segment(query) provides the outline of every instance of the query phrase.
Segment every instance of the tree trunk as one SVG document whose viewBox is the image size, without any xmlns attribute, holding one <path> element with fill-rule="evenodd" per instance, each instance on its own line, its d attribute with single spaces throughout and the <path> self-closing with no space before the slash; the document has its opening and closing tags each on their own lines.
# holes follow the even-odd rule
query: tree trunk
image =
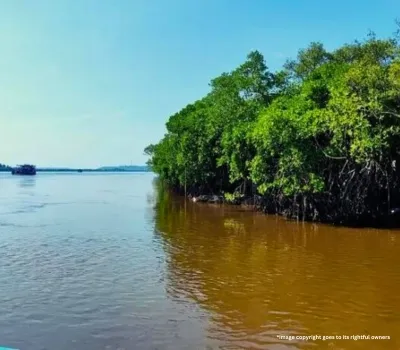
<svg viewBox="0 0 400 350">
<path fill-rule="evenodd" d="M 307 197 L 305 194 L 303 197 L 303 209 L 302 220 L 304 221 L 306 220 L 307 208 Z"/>
<path fill-rule="evenodd" d="M 184 186 L 185 198 L 186 200 L 187 194 L 187 184 L 186 169 L 186 165 L 185 168 L 185 181 Z"/>
</svg>

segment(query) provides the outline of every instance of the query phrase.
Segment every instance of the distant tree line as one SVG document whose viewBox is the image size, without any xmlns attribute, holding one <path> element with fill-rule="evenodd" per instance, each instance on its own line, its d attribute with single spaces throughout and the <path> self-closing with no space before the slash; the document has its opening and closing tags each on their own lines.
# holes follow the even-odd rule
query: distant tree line
<svg viewBox="0 0 400 350">
<path fill-rule="evenodd" d="M 11 171 L 12 169 L 13 168 L 4 164 L 1 164 L 0 162 L 0 171 Z"/>
<path fill-rule="evenodd" d="M 131 166 L 116 166 L 114 167 L 110 166 L 106 166 L 94 169 L 86 169 L 64 168 L 38 168 L 37 171 L 42 172 L 74 172 L 78 171 L 93 172 L 145 172 L 149 171 L 149 166 L 139 166 L 133 165 Z M 12 167 L 0 163 L 0 171 L 11 171 Z"/>
</svg>

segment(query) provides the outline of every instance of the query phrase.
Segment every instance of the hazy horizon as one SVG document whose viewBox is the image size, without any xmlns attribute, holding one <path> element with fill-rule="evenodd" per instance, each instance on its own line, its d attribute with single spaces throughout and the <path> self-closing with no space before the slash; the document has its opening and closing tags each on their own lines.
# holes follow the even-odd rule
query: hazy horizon
<svg viewBox="0 0 400 350">
<path fill-rule="evenodd" d="M 125 164 L 113 165 L 114 164 L 108 165 L 106 164 L 98 166 L 92 167 L 78 167 L 58 166 L 50 166 L 31 164 L 36 166 L 36 168 L 43 169 L 91 169 L 95 170 L 101 168 L 111 168 L 132 167 L 147 167 L 147 164 L 133 164 L 129 165 Z M 29 163 L 10 164 L 6 164 L 0 163 L 1 164 L 7 166 L 14 167 L 19 166 L 24 164 L 28 164 Z"/>
<path fill-rule="evenodd" d="M 209 89 L 208 82 L 214 77 L 239 65 L 250 51 L 256 49 L 264 54 L 268 67 L 273 71 L 280 68 L 287 58 L 295 57 L 299 49 L 305 47 L 312 41 L 322 41 L 330 49 L 366 36 L 369 30 L 375 31 L 378 37 L 389 37 L 396 29 L 394 21 L 400 7 L 395 0 L 371 1 L 340 1 L 318 4 L 309 0 L 296 3 L 286 1 L 270 3 L 260 0 L 249 2 L 234 0 L 191 2 L 183 0 L 148 2 L 144 0 L 115 2 L 43 0 L 17 2 L 9 0 L 0 4 L 0 62 L 2 83 L 0 87 L 0 122 L 2 126 L 2 146 L 0 150 L 0 162 L 11 165 L 30 163 L 43 167 L 94 168 L 111 164 L 145 164 L 144 147 L 159 140 L 165 132 L 165 122 L 169 116 L 204 95 Z"/>
</svg>

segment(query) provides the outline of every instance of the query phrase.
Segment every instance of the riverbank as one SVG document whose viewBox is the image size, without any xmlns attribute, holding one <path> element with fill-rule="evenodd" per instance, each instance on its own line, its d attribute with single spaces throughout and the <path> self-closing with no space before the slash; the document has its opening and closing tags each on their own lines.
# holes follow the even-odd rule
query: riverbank
<svg viewBox="0 0 400 350">
<path fill-rule="evenodd" d="M 251 202 L 254 194 L 259 195 L 257 208 L 270 214 L 279 214 L 291 219 L 347 225 L 383 227 L 397 225 L 397 210 L 400 206 L 400 117 L 400 46 L 395 38 L 381 39 L 370 36 L 366 40 L 344 45 L 333 51 L 327 51 L 321 43 L 313 43 L 307 48 L 299 51 L 298 56 L 279 71 L 269 72 L 261 52 L 250 52 L 245 62 L 232 71 L 222 74 L 211 81 L 211 91 L 201 99 L 190 104 L 169 118 L 166 124 L 167 132 L 160 142 L 145 149 L 151 168 L 172 187 L 196 195 L 215 195 L 219 197 L 200 197 L 201 202 L 221 202 L 220 195 L 232 203 Z"/>
<path fill-rule="evenodd" d="M 318 215 L 318 212 L 314 212 L 314 216 L 308 215 L 304 212 L 304 208 L 282 208 L 272 207 L 266 198 L 260 195 L 237 196 L 233 199 L 226 199 L 223 195 L 207 194 L 194 195 L 190 194 L 186 198 L 194 203 L 211 204 L 217 204 L 233 206 L 239 206 L 244 207 L 250 210 L 262 212 L 267 215 L 278 215 L 283 217 L 288 220 L 294 221 L 318 222 L 328 224 L 352 227 L 357 227 L 361 228 L 365 227 L 384 228 L 396 228 L 400 227 L 400 208 L 392 208 L 389 213 L 385 212 L 379 213 L 369 213 L 352 216 L 348 216 L 334 217 L 333 215 L 327 216 Z M 182 193 L 176 193 L 182 196 Z"/>
</svg>

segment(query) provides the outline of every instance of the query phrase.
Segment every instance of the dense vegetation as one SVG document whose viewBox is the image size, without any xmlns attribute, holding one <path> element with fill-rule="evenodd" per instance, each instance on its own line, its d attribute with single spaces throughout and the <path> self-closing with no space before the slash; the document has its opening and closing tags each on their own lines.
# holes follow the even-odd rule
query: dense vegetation
<svg viewBox="0 0 400 350">
<path fill-rule="evenodd" d="M 1 164 L 0 162 L 0 171 L 11 171 L 12 169 L 11 167 L 4 164 Z"/>
<path fill-rule="evenodd" d="M 345 45 L 331 52 L 327 51 L 321 43 L 313 43 L 306 49 L 300 50 L 296 59 L 287 62 L 282 70 L 274 73 L 269 71 L 260 52 L 251 52 L 244 63 L 234 70 L 212 80 L 210 93 L 170 117 L 166 125 L 167 133 L 158 144 L 148 146 L 144 152 L 150 156 L 149 164 L 161 179 L 177 190 L 195 194 L 204 193 L 224 194 L 230 200 L 243 196 L 261 196 L 263 208 L 268 212 L 279 213 L 298 218 L 346 223 L 359 221 L 368 218 L 378 218 L 400 204 L 400 171 L 399 167 L 400 149 L 400 47 L 396 37 L 382 40 L 370 34 L 366 40 Z"/>
</svg>

